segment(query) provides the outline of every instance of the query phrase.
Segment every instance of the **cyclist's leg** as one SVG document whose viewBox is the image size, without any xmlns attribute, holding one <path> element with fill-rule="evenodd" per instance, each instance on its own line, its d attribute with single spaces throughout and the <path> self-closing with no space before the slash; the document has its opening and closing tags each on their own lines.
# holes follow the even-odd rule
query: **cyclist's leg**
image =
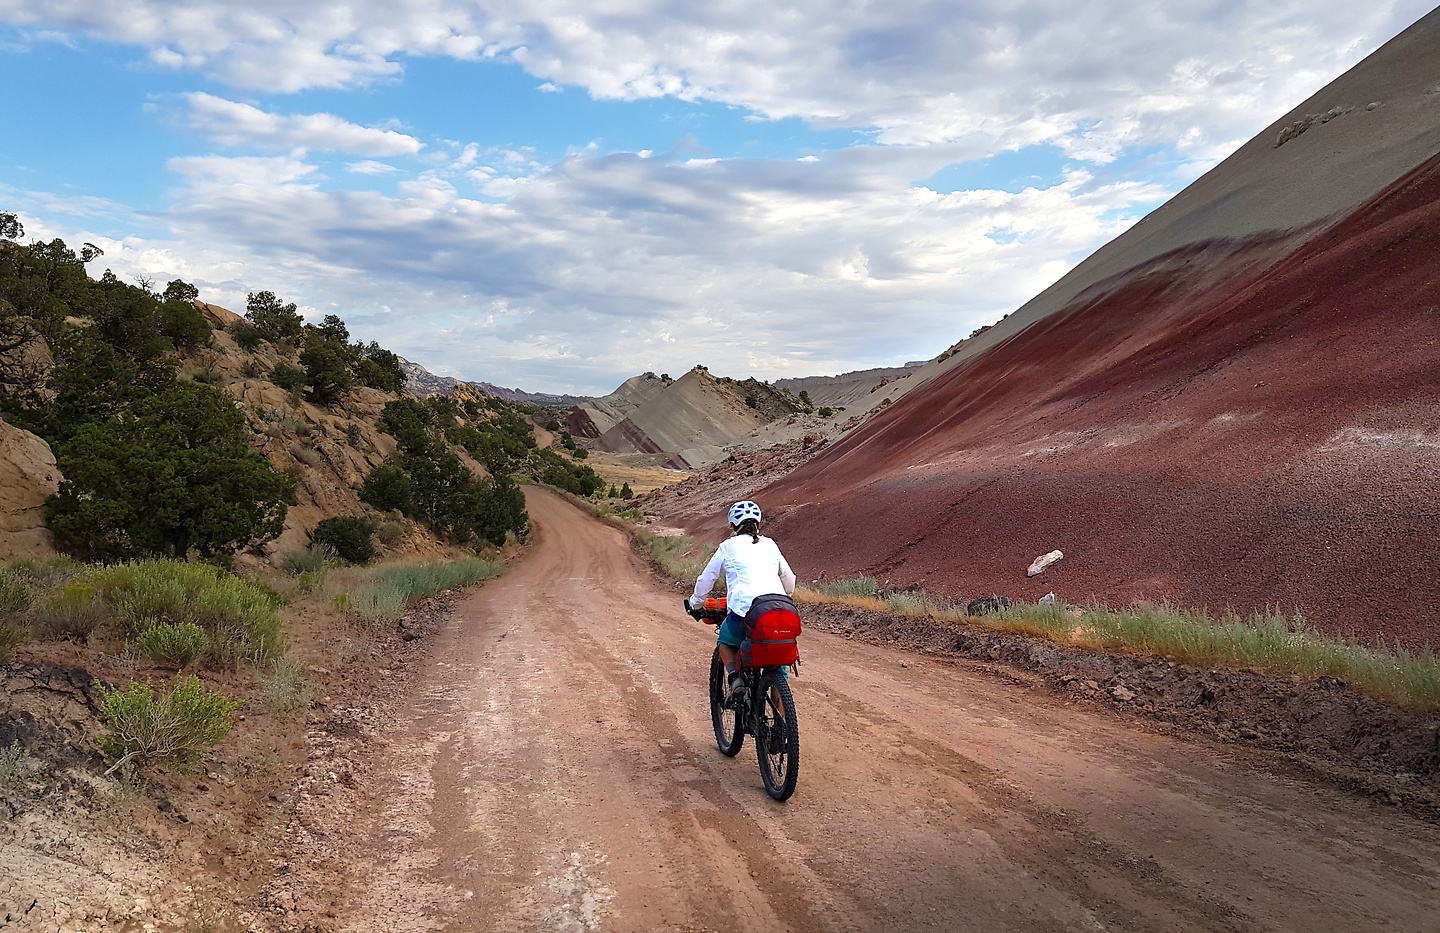
<svg viewBox="0 0 1440 933">
<path fill-rule="evenodd" d="M 744 619 L 732 612 L 727 615 L 718 628 L 717 635 L 717 648 L 722 660 L 726 664 L 727 680 L 735 674 L 739 647 L 744 637 Z"/>
</svg>

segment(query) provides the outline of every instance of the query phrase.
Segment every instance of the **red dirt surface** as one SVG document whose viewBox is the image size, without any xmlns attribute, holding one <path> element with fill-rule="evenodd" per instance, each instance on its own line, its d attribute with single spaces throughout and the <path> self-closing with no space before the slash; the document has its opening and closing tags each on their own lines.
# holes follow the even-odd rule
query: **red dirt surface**
<svg viewBox="0 0 1440 933">
<path fill-rule="evenodd" d="M 1189 605 L 1248 610 L 1279 605 L 1334 633 L 1440 646 L 1440 192 L 1440 156 L 1434 157 L 1317 237 L 1296 248 L 1297 237 L 1211 242 L 1178 250 L 1089 290 L 1065 308 L 916 390 L 845 439 L 756 496 L 767 510 L 771 529 L 802 576 L 868 574 L 953 594 L 1004 593 L 1033 599 L 1053 590 L 1065 600 L 1120 603 L 1167 598 Z M 1055 548 L 1065 551 L 1064 560 L 1031 581 L 1023 574 L 1032 559 Z"/>
</svg>

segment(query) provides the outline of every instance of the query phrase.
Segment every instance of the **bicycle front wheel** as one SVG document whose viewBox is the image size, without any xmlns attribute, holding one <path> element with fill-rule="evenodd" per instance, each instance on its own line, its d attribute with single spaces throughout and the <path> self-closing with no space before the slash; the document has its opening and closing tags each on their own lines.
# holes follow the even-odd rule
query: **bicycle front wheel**
<svg viewBox="0 0 1440 933">
<path fill-rule="evenodd" d="M 741 713 L 735 709 L 725 707 L 727 680 L 725 666 L 717 648 L 712 658 L 712 665 L 710 675 L 710 700 L 714 733 L 720 753 L 730 757 L 736 756 L 742 748 L 745 734 Z"/>
<path fill-rule="evenodd" d="M 759 688 L 756 745 L 761 775 L 767 792 L 774 799 L 784 801 L 793 795 L 797 785 L 800 747 L 795 705 L 789 685 L 780 668 L 771 668 L 762 676 Z"/>
</svg>

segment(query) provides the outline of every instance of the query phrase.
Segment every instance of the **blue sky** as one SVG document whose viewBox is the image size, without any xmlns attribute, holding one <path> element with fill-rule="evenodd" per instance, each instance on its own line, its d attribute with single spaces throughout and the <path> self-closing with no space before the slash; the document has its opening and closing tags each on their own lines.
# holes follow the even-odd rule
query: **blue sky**
<svg viewBox="0 0 1440 933">
<path fill-rule="evenodd" d="M 140 0 L 110 5 L 0 0 L 0 60 L 15 92 L 0 97 L 9 144 L 0 156 L 0 209 L 20 212 L 30 235 L 99 242 L 121 276 L 194 280 L 206 299 L 240 310 L 247 290 L 272 289 L 316 314 L 340 312 L 360 339 L 375 339 L 436 371 L 536 390 L 600 393 L 642 370 L 681 372 L 699 361 L 722 373 L 775 379 L 923 359 L 1018 306 L 1280 115 L 1426 12 L 1426 3 L 1252 2 L 956 2 L 693 6 L 644 0 L 613 8 L 570 0 L 523 3 L 500 0 L 340 0 L 311 8 L 260 0 L 241 8 L 215 0 Z"/>
</svg>

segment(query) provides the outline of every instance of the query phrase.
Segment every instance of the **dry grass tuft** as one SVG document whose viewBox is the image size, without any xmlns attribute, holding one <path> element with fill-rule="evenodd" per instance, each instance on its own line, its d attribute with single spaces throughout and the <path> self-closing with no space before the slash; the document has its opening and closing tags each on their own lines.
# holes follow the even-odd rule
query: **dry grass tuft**
<svg viewBox="0 0 1440 933">
<path fill-rule="evenodd" d="M 876 598 L 874 581 L 864 577 L 801 588 L 795 596 L 800 602 L 850 606 L 915 618 L 932 618 L 965 623 L 1074 647 L 1171 659 L 1197 667 L 1248 670 L 1268 674 L 1309 679 L 1326 676 L 1342 680 L 1361 692 L 1419 712 L 1440 710 L 1440 661 L 1432 650 L 1411 651 L 1399 645 L 1367 646 L 1312 631 L 1301 614 L 1287 615 L 1276 610 L 1243 616 L 1229 611 L 1215 618 L 1207 610 L 1184 609 L 1165 602 L 1114 609 L 1099 604 L 1088 607 L 1046 606 L 1022 604 L 976 618 L 938 598 L 922 592 L 898 593 Z"/>
</svg>

